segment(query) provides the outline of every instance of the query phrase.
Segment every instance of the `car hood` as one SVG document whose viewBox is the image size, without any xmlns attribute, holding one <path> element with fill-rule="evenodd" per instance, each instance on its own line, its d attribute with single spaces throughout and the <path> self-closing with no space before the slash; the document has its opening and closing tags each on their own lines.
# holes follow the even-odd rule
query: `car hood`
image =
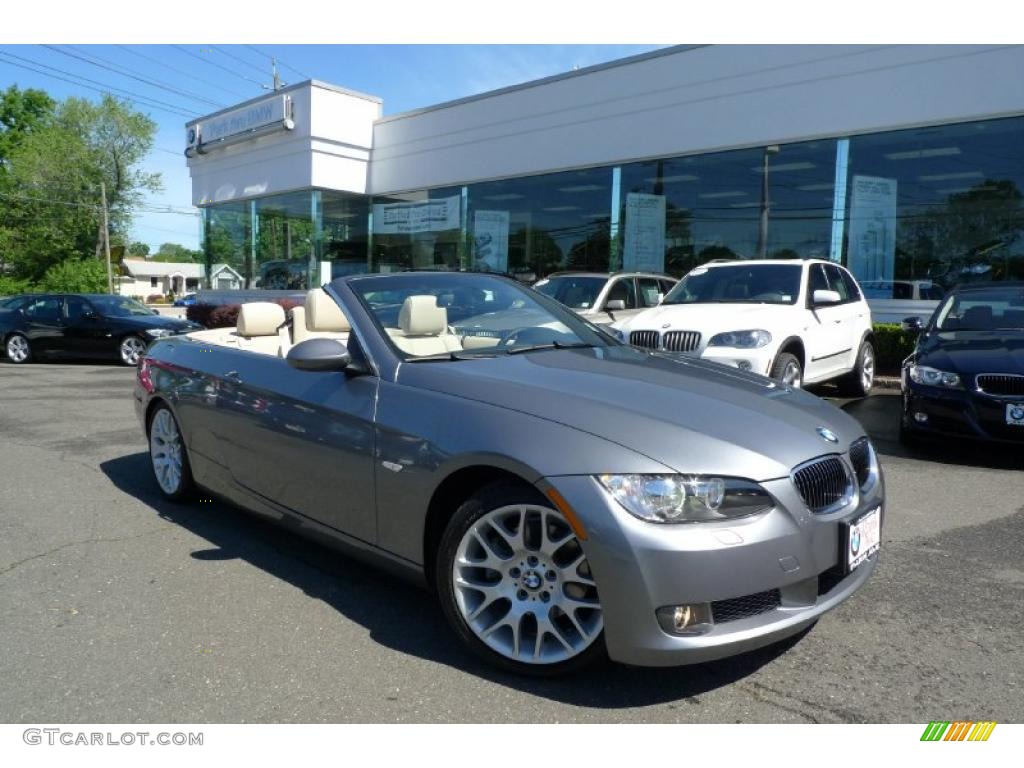
<svg viewBox="0 0 1024 768">
<path fill-rule="evenodd" d="M 686 304 L 662 305 L 613 324 L 614 328 L 626 332 L 637 330 L 697 330 L 706 335 L 729 331 L 777 327 L 787 318 L 792 318 L 793 305 L 732 303 L 728 304 L 700 303 Z"/>
<path fill-rule="evenodd" d="M 1024 374 L 1024 331 L 961 331 L 932 333 L 920 340 L 916 356 L 919 364 L 962 374 L 972 375 L 980 373 L 1013 373 Z"/>
<path fill-rule="evenodd" d="M 706 361 L 650 354 L 624 346 L 593 349 L 550 350 L 469 360 L 404 363 L 399 370 L 399 383 L 515 410 L 577 429 L 629 448 L 677 472 L 718 474 L 764 480 L 787 476 L 793 467 L 816 456 L 844 450 L 864 431 L 854 419 L 819 398 L 760 377 Z M 838 444 L 828 442 L 816 432 L 820 426 L 831 430 L 839 437 Z M 595 472 L 615 472 L 615 467 L 594 467 Z"/>
<path fill-rule="evenodd" d="M 106 319 L 125 327 L 136 328 L 141 330 L 158 328 L 176 331 L 196 330 L 201 327 L 188 320 L 160 315 L 147 316 L 137 315 L 122 317 L 110 316 Z"/>
</svg>

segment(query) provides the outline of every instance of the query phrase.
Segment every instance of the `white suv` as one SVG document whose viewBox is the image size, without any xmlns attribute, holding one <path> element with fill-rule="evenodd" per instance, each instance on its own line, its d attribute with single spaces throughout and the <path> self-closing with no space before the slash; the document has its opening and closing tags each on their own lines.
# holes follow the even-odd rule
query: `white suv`
<svg viewBox="0 0 1024 768">
<path fill-rule="evenodd" d="M 567 306 L 596 324 L 603 325 L 625 320 L 659 304 L 662 299 L 677 283 L 677 279 L 661 274 L 625 272 L 608 273 L 574 272 L 556 272 L 533 284 L 535 289 Z"/>
<path fill-rule="evenodd" d="M 610 326 L 619 338 L 641 348 L 684 353 L 769 376 L 794 386 L 838 379 L 848 394 L 865 397 L 873 384 L 875 368 L 871 312 L 856 281 L 846 269 L 832 262 L 817 260 L 715 261 L 690 271 L 657 307 Z"/>
</svg>

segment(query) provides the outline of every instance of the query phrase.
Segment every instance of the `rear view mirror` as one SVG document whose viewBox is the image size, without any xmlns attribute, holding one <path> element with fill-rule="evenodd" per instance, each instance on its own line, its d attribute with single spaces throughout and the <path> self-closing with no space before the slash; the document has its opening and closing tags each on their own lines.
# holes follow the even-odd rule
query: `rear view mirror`
<svg viewBox="0 0 1024 768">
<path fill-rule="evenodd" d="M 286 359 L 289 365 L 299 370 L 324 372 L 329 371 L 343 371 L 352 364 L 352 358 L 346 346 L 337 340 L 326 338 L 313 338 L 299 343 L 292 347 L 287 354 Z"/>
<path fill-rule="evenodd" d="M 605 307 L 606 311 L 620 311 L 625 310 L 625 301 L 621 299 L 612 299 L 607 301 Z"/>
<path fill-rule="evenodd" d="M 837 304 L 841 302 L 842 298 L 838 292 L 830 290 L 814 290 L 812 299 L 814 306 Z"/>
<path fill-rule="evenodd" d="M 923 325 L 922 321 L 919 317 L 913 316 L 904 318 L 900 325 L 904 331 L 915 333 L 920 333 L 923 329 Z"/>
</svg>

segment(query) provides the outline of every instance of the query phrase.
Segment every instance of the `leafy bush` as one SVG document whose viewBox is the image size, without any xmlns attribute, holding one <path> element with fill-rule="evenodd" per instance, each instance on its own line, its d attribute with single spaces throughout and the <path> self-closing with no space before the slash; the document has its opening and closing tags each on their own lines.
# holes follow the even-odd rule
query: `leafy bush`
<svg viewBox="0 0 1024 768">
<path fill-rule="evenodd" d="M 106 263 L 92 259 L 69 259 L 58 264 L 51 266 L 44 275 L 38 286 L 40 290 L 48 292 L 87 293 L 106 293 L 108 286 Z"/>
<path fill-rule="evenodd" d="M 879 323 L 874 325 L 874 330 L 876 362 L 879 373 L 895 375 L 900 371 L 902 361 L 913 352 L 917 339 L 917 333 L 904 331 L 899 324 L 885 324 Z"/>
<path fill-rule="evenodd" d="M 8 276 L 0 275 L 0 296 L 9 296 L 29 292 L 31 288 L 29 281 L 16 279 Z"/>
<path fill-rule="evenodd" d="M 151 294 L 146 297 L 145 302 L 148 304 L 157 303 L 161 303 L 165 301 L 165 297 L 161 294 Z"/>
<path fill-rule="evenodd" d="M 200 324 L 209 329 L 215 328 L 232 327 L 237 326 L 237 320 L 241 305 L 237 304 L 215 305 L 198 303 L 186 308 L 186 316 L 189 320 Z M 282 306 L 286 312 L 297 306 L 301 306 L 303 302 L 292 299 L 278 299 L 273 302 Z"/>
</svg>

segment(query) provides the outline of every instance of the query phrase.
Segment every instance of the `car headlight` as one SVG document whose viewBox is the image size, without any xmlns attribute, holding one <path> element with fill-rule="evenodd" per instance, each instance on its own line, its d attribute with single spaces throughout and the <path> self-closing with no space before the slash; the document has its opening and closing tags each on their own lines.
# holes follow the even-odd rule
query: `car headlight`
<svg viewBox="0 0 1024 768">
<path fill-rule="evenodd" d="M 909 368 L 909 376 L 912 381 L 916 383 L 931 386 L 949 388 L 960 388 L 962 384 L 960 376 L 956 373 L 948 372 L 927 366 L 911 365 Z"/>
<path fill-rule="evenodd" d="M 714 336 L 708 341 L 708 346 L 716 346 L 746 349 L 750 349 L 763 347 L 770 343 L 773 337 L 767 330 L 753 329 L 721 333 Z"/>
<path fill-rule="evenodd" d="M 168 329 L 160 328 L 154 328 L 152 329 L 148 329 L 144 332 L 152 338 L 159 338 L 175 334 L 174 331 Z"/>
<path fill-rule="evenodd" d="M 675 475 L 605 475 L 596 478 L 621 506 L 640 519 L 656 523 L 684 523 L 730 519 L 753 514 L 769 509 L 774 505 L 770 496 L 758 483 L 742 479 L 705 476 Z"/>
</svg>

